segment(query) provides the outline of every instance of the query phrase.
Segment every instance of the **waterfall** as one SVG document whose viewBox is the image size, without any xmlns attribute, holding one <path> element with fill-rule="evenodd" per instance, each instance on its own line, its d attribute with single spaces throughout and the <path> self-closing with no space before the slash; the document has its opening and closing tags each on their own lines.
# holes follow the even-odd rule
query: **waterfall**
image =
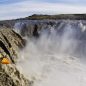
<svg viewBox="0 0 86 86">
<path fill-rule="evenodd" d="M 82 42 L 85 42 L 78 37 L 82 32 L 83 31 L 80 31 L 82 27 L 79 26 L 80 23 L 74 22 L 76 23 L 67 22 L 61 30 L 61 27 L 58 31 L 58 28 L 56 27 L 52 27 L 50 33 L 42 30 L 41 31 L 40 37 L 38 39 L 32 38 L 33 39 L 28 38 L 27 40 L 28 42 L 26 47 L 19 53 L 19 57 L 20 57 L 16 65 L 23 74 L 28 78 L 29 78 L 34 81 L 34 85 L 32 86 L 85 86 L 86 84 L 86 67 L 85 55 L 81 49 L 83 49 L 82 44 L 84 47 L 84 53 L 86 49 Z M 62 34 L 58 34 L 58 32 L 60 29 Z M 77 34 L 77 29 L 79 30 Z M 82 52 L 79 51 L 81 50 Z M 84 55 L 81 55 L 82 54 Z"/>
</svg>

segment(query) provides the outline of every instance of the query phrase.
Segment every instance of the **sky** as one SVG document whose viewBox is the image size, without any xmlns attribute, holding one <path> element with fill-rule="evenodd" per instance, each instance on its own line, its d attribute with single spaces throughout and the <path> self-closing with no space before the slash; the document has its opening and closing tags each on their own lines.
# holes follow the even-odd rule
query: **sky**
<svg viewBox="0 0 86 86">
<path fill-rule="evenodd" d="M 19 18 L 25 17 L 29 16 L 33 14 L 48 14 L 52 15 L 59 14 L 66 14 L 81 13 L 79 14 L 84 13 L 86 13 L 86 0 L 0 0 L 0 20 L 14 19 Z"/>
</svg>

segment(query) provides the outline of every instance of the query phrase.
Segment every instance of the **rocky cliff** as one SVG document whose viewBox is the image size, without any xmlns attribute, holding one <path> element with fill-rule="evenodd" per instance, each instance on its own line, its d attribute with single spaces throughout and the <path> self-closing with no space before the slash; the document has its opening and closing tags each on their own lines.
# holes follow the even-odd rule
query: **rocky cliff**
<svg viewBox="0 0 86 86">
<path fill-rule="evenodd" d="M 16 68 L 16 62 L 18 57 L 17 54 L 18 53 L 20 49 L 22 49 L 25 45 L 24 41 L 20 35 L 19 35 L 11 29 L 7 28 L 0 28 L 0 86 L 31 86 L 32 82 L 25 78 L 23 74 L 19 73 L 21 72 Z M 2 64 L 1 61 L 4 57 L 8 58 L 10 60 L 10 64 Z"/>
</svg>

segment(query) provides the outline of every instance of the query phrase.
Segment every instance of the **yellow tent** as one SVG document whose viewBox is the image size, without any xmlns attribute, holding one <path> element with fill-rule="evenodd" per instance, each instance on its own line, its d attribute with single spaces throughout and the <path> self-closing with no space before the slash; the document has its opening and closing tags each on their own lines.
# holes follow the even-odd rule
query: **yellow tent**
<svg viewBox="0 0 86 86">
<path fill-rule="evenodd" d="M 8 58 L 4 57 L 1 62 L 3 64 L 10 64 L 10 60 Z"/>
</svg>

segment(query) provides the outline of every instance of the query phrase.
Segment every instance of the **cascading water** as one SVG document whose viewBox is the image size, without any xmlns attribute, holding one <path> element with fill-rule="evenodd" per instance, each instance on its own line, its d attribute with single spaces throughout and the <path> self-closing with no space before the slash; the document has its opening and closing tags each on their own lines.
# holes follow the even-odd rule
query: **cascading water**
<svg viewBox="0 0 86 86">
<path fill-rule="evenodd" d="M 31 78 L 34 82 L 33 86 L 86 86 L 86 66 L 85 61 L 81 60 L 81 58 L 84 59 L 84 58 L 80 57 L 81 55 L 82 57 L 81 52 L 79 56 L 79 51 L 78 49 L 81 49 L 77 47 L 79 47 L 82 40 L 80 41 L 76 36 L 77 32 L 74 28 L 69 22 L 68 24 L 64 25 L 62 35 L 58 34 L 58 32 L 54 29 L 56 28 L 51 28 L 50 32 L 46 31 L 42 31 L 40 37 L 37 39 L 34 38 L 30 39 L 28 37 L 28 43 L 24 50 L 22 50 L 19 54 L 19 60 L 17 64 L 17 66 L 26 77 L 30 79 Z M 83 55 L 83 57 L 85 57 L 85 55 Z"/>
</svg>

